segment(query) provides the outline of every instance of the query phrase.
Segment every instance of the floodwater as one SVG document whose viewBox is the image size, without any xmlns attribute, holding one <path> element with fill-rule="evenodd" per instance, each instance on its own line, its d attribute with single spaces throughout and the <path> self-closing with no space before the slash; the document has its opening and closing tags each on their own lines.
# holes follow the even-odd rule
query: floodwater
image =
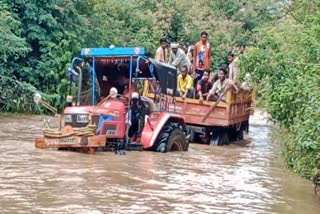
<svg viewBox="0 0 320 214">
<path fill-rule="evenodd" d="M 240 144 L 220 147 L 212 147 L 205 145 L 191 144 L 189 152 L 163 154 L 148 152 L 127 152 L 127 156 L 118 156 L 113 153 L 97 153 L 93 155 L 49 150 L 42 150 L 34 148 L 33 139 L 41 134 L 42 116 L 0 116 L 0 213 L 176 213 L 288 213 L 320 214 L 320 199 L 314 196 L 311 183 L 289 172 L 285 169 L 279 156 L 278 148 L 269 141 L 269 127 L 262 125 L 251 126 L 248 138 Z"/>
</svg>

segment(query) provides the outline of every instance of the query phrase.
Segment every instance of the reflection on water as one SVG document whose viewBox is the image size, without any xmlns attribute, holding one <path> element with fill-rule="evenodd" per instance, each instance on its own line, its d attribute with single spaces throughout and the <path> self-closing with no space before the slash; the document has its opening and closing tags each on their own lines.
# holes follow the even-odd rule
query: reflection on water
<svg viewBox="0 0 320 214">
<path fill-rule="evenodd" d="M 250 136 L 240 144 L 221 147 L 212 147 L 205 145 L 192 144 L 188 153 L 175 153 L 161 154 L 149 152 L 128 152 L 126 156 L 117 156 L 112 153 L 98 153 L 91 155 L 50 150 L 40 150 L 34 148 L 33 139 L 41 133 L 42 118 L 29 116 L 11 117 L 0 116 L 0 136 L 1 140 L 0 149 L 0 205 L 1 213 L 309 213 L 320 213 L 320 200 L 314 197 L 310 183 L 285 170 L 275 151 L 275 145 L 271 144 L 268 138 L 269 129 L 265 126 L 251 127 Z"/>
</svg>

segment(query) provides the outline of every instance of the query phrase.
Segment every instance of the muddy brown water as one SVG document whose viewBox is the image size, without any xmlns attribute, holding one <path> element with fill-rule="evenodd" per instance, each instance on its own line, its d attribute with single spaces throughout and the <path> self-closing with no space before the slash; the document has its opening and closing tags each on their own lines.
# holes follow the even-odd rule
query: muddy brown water
<svg viewBox="0 0 320 214">
<path fill-rule="evenodd" d="M 127 156 L 117 156 L 112 153 L 98 153 L 91 155 L 50 150 L 41 150 L 34 148 L 33 139 L 41 134 L 42 116 L 0 116 L 0 213 L 176 213 L 288 213 L 320 214 L 320 200 L 313 195 L 311 182 L 303 179 L 285 169 L 279 156 L 277 147 L 270 142 L 269 135 L 269 128 L 263 124 L 250 126 L 250 134 L 245 141 L 236 145 L 217 147 L 212 147 L 205 145 L 191 144 L 189 152 L 161 154 L 149 152 L 127 152 Z"/>
</svg>

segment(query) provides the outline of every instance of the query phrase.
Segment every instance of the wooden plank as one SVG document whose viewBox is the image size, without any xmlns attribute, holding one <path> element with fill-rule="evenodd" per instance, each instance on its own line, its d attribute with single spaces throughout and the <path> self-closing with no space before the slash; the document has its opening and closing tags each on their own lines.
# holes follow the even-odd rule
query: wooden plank
<svg viewBox="0 0 320 214">
<path fill-rule="evenodd" d="M 175 109 L 176 113 L 183 115 L 187 124 L 194 124 L 200 126 L 227 126 L 236 124 L 245 120 L 248 120 L 251 112 L 246 110 L 250 108 L 254 95 L 254 91 L 251 92 L 240 89 L 238 93 L 234 94 L 231 90 L 228 91 L 226 97 L 226 102 L 219 102 L 217 106 L 205 121 L 201 122 L 205 115 L 209 110 L 211 106 L 216 103 L 213 101 L 201 101 L 197 99 L 185 98 L 179 97 L 175 97 L 176 102 Z M 144 91 L 144 95 L 154 99 L 154 94 L 149 91 L 148 83 L 145 83 L 145 87 L 148 89 Z M 170 102 L 169 106 L 169 110 L 174 110 L 174 104 Z"/>
</svg>

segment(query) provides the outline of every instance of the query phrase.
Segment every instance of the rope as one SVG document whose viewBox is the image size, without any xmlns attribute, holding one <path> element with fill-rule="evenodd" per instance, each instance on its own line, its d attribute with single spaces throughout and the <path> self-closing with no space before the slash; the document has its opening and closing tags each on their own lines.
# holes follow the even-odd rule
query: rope
<svg viewBox="0 0 320 214">
<path fill-rule="evenodd" d="M 50 128 L 46 128 L 42 129 L 44 136 L 44 137 L 55 138 L 62 138 L 74 136 L 84 136 L 88 137 L 90 136 L 94 136 L 96 131 L 97 126 L 95 125 L 90 125 L 90 124 L 85 127 L 79 128 L 73 128 L 73 132 L 64 134 L 63 133 L 62 131 L 57 131 L 56 129 Z"/>
</svg>

